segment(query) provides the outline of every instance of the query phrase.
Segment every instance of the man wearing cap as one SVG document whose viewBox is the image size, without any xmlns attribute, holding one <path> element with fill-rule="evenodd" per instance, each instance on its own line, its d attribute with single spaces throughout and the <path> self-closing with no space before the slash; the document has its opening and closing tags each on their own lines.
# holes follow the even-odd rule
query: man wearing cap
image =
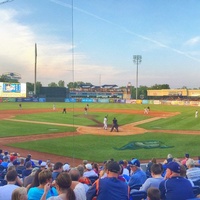
<svg viewBox="0 0 200 200">
<path fill-rule="evenodd" d="M 159 188 L 159 189 L 161 193 L 161 199 L 164 200 L 184 200 L 189 199 L 194 197 L 192 186 L 190 181 L 185 178 L 180 176 L 180 172 L 181 170 L 180 165 L 176 162 L 170 162 L 167 166 L 165 180 L 160 183 Z"/>
<path fill-rule="evenodd" d="M 146 174 L 140 167 L 140 161 L 137 159 L 133 159 L 130 163 L 130 167 L 132 172 L 132 176 L 131 176 L 129 181 L 128 184 L 131 189 L 139 189 L 141 185 L 145 182 L 147 178 Z"/>
<path fill-rule="evenodd" d="M 65 172 L 69 172 L 70 170 L 70 165 L 66 163 L 66 164 L 63 165 L 63 171 Z"/>
<path fill-rule="evenodd" d="M 85 165 L 85 168 L 86 170 L 83 175 L 85 177 L 89 177 L 87 178 L 92 177 L 98 177 L 98 175 L 93 169 L 92 164 L 89 163 Z"/>
<path fill-rule="evenodd" d="M 91 200 L 94 198 L 93 197 L 97 196 L 97 200 L 107 200 L 105 199 L 114 200 L 128 200 L 129 198 L 129 192 L 128 185 L 124 182 L 118 179 L 119 174 L 120 170 L 120 167 L 118 163 L 114 161 L 110 161 L 112 162 L 109 162 L 107 172 L 107 177 L 100 179 L 97 180 L 89 189 L 86 194 L 87 198 L 87 200 Z"/>
</svg>

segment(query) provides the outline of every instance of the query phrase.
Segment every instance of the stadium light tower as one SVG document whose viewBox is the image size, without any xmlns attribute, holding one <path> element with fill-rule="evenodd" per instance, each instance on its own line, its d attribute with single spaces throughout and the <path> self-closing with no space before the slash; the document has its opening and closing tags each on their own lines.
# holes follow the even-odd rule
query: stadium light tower
<svg viewBox="0 0 200 200">
<path fill-rule="evenodd" d="M 136 99 L 137 101 L 138 91 L 138 66 L 142 61 L 142 56 L 140 55 L 133 55 L 133 61 L 136 65 Z"/>
</svg>

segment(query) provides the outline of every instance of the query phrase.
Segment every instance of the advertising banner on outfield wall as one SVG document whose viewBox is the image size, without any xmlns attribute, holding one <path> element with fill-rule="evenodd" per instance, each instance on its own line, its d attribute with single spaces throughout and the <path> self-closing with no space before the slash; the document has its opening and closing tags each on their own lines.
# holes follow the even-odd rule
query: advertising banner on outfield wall
<svg viewBox="0 0 200 200">
<path fill-rule="evenodd" d="M 200 102 L 196 101 L 190 101 L 190 105 L 193 106 L 200 106 Z"/>
<path fill-rule="evenodd" d="M 69 102 L 68 103 L 72 102 L 76 102 L 76 99 L 72 98 L 65 98 L 65 102 Z"/>
<path fill-rule="evenodd" d="M 160 90 L 147 90 L 147 96 L 187 96 L 187 89 L 162 89 Z"/>
<path fill-rule="evenodd" d="M 15 101 L 18 102 L 39 102 L 39 99 L 37 98 L 16 98 Z"/>
<path fill-rule="evenodd" d="M 154 104 L 159 105 L 157 104 L 161 104 L 161 101 L 159 100 L 154 100 Z"/>
<path fill-rule="evenodd" d="M 142 100 L 142 104 L 149 104 L 149 101 L 147 100 Z"/>
<path fill-rule="evenodd" d="M 195 97 L 200 97 L 200 90 L 188 90 L 188 96 Z"/>
<path fill-rule="evenodd" d="M 98 99 L 98 102 L 101 103 L 109 103 L 109 99 Z"/>
<path fill-rule="evenodd" d="M 89 98 L 82 98 L 81 102 L 84 103 L 92 103 L 93 101 L 93 99 Z"/>
<path fill-rule="evenodd" d="M 136 100 L 131 100 L 127 99 L 126 102 L 128 104 L 136 104 Z"/>
</svg>

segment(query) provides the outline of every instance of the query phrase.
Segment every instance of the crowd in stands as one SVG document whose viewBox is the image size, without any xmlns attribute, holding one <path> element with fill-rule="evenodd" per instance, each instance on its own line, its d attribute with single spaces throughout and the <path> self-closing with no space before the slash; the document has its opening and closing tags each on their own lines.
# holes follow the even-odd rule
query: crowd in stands
<svg viewBox="0 0 200 200">
<path fill-rule="evenodd" d="M 156 158 L 152 158 L 150 162 L 146 164 L 145 171 L 141 166 L 139 158 L 133 158 L 128 161 L 126 160 L 115 161 L 113 158 L 103 162 L 101 166 L 97 163 L 92 163 L 84 160 L 77 167 L 71 167 L 69 163 L 65 163 L 57 162 L 53 164 L 49 160 L 45 161 L 40 160 L 36 162 L 33 161 L 30 154 L 25 158 L 21 158 L 19 153 L 10 153 L 6 151 L 0 150 L 0 200 L 87 200 L 133 200 L 137 199 L 158 200 L 183 200 L 200 199 L 200 161 L 194 161 L 189 154 L 185 154 L 185 158 L 181 160 L 175 158 L 169 153 L 166 159 L 161 162 L 157 162 Z"/>
</svg>

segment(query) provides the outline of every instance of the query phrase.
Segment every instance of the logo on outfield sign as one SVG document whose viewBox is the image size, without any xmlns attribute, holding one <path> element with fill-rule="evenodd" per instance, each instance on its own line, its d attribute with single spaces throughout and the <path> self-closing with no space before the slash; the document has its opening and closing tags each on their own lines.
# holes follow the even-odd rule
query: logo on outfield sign
<svg viewBox="0 0 200 200">
<path fill-rule="evenodd" d="M 135 150 L 144 148 L 145 149 L 161 148 L 172 148 L 175 146 L 169 146 L 160 141 L 152 140 L 150 141 L 134 141 L 130 142 L 127 144 L 119 148 L 115 148 L 113 149 L 120 150 Z"/>
</svg>

